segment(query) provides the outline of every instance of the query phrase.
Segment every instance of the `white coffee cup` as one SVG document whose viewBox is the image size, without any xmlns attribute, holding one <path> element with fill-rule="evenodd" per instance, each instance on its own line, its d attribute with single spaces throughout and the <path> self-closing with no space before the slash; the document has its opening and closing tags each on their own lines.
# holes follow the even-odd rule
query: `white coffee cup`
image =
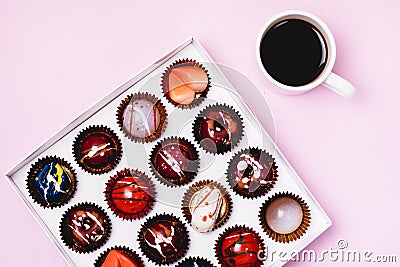
<svg viewBox="0 0 400 267">
<path fill-rule="evenodd" d="M 291 11 L 286 11 L 274 16 L 267 21 L 260 32 L 257 40 L 256 55 L 259 67 L 270 82 L 271 81 L 275 86 L 275 88 L 278 92 L 289 95 L 295 95 L 307 92 L 322 84 L 336 93 L 346 98 L 350 98 L 355 94 L 356 90 L 352 84 L 343 78 L 332 72 L 333 67 L 336 59 L 336 47 L 334 38 L 331 32 L 325 23 L 317 17 L 307 12 L 295 10 Z M 288 19 L 298 19 L 303 20 L 311 24 L 318 29 L 323 36 L 326 42 L 328 56 L 327 57 L 327 62 L 324 69 L 318 77 L 311 82 L 307 84 L 299 86 L 292 86 L 286 85 L 274 79 L 266 70 L 261 60 L 260 51 L 262 41 L 265 35 L 270 29 L 273 26 L 282 21 Z"/>
</svg>

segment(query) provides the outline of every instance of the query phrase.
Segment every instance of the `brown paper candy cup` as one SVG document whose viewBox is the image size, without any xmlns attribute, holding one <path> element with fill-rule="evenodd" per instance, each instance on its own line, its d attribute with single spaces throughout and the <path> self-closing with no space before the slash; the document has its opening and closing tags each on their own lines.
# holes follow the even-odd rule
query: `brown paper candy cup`
<svg viewBox="0 0 400 267">
<path fill-rule="evenodd" d="M 192 264 L 197 264 L 194 266 L 202 267 L 215 267 L 210 261 L 201 257 L 188 257 L 176 265 L 175 267 L 182 267 L 193 266 Z"/>
</svg>

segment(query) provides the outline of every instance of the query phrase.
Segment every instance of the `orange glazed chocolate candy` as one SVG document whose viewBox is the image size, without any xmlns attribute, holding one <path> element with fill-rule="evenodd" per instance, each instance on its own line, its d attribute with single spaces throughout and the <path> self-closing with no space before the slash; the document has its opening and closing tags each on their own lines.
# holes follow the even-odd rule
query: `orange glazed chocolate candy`
<svg viewBox="0 0 400 267">
<path fill-rule="evenodd" d="M 182 85 L 169 90 L 169 97 L 175 102 L 183 105 L 188 104 L 189 104 L 194 100 L 196 95 L 195 92 L 190 89 L 186 86 L 184 85 Z"/>
<path fill-rule="evenodd" d="M 123 253 L 117 250 L 111 250 L 107 256 L 106 259 L 102 265 L 102 267 L 138 267 L 138 265 L 129 257 Z"/>
<path fill-rule="evenodd" d="M 94 267 L 145 267 L 143 262 L 139 255 L 134 251 L 127 247 L 123 246 L 115 246 L 108 249 L 102 253 L 100 255 L 94 263 Z"/>
<path fill-rule="evenodd" d="M 199 105 L 206 95 L 210 86 L 210 80 L 207 71 L 202 65 L 193 60 L 179 60 L 171 65 L 164 73 L 162 79 L 162 85 L 164 94 L 166 97 L 172 104 L 181 108 L 191 108 Z"/>
<path fill-rule="evenodd" d="M 183 86 L 192 91 L 197 92 L 202 92 L 207 88 L 208 84 L 208 78 L 206 73 L 203 69 L 193 66 L 185 66 L 172 69 L 169 76 L 169 83 L 170 89 L 179 88 L 177 87 Z"/>
</svg>

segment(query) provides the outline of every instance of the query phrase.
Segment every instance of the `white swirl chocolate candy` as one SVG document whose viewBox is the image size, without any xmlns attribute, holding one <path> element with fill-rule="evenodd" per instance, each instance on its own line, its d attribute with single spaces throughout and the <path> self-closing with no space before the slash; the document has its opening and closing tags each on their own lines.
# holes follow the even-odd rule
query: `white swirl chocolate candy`
<svg viewBox="0 0 400 267">
<path fill-rule="evenodd" d="M 213 229 L 219 215 L 223 200 L 222 192 L 216 187 L 212 185 L 206 185 L 195 193 L 192 197 L 190 203 L 190 212 L 192 216 L 191 223 L 192 227 L 197 231 L 202 233 L 209 232 Z"/>
</svg>

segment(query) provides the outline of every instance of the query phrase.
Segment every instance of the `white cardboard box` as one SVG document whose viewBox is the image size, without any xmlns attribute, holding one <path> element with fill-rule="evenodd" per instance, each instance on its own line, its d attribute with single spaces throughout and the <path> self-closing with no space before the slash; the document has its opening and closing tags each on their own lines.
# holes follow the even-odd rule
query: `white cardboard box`
<svg viewBox="0 0 400 267">
<path fill-rule="evenodd" d="M 138 91 L 145 91 L 155 94 L 167 108 L 168 118 L 167 127 L 161 138 L 179 135 L 185 137 L 195 144 L 199 152 L 203 152 L 196 143 L 191 132 L 191 123 L 200 110 L 216 101 L 230 105 L 242 115 L 244 123 L 244 137 L 234 151 L 215 157 L 207 153 L 201 153 L 201 170 L 192 183 L 200 180 L 209 179 L 217 180 L 227 188 L 233 200 L 232 214 L 226 224 L 210 233 L 202 234 L 195 231 L 187 224 L 191 241 L 187 256 L 203 256 L 218 266 L 213 247 L 218 236 L 225 228 L 237 224 L 252 227 L 261 235 L 269 252 L 274 251 L 300 251 L 320 235 L 331 225 L 331 221 L 264 129 L 248 107 L 241 99 L 232 85 L 198 42 L 192 38 L 144 70 L 97 103 L 45 143 L 8 173 L 7 176 L 14 188 L 43 229 L 71 266 L 92 266 L 101 252 L 115 245 L 125 245 L 139 253 L 147 266 L 155 266 L 141 253 L 137 240 L 137 232 L 144 221 L 158 213 L 173 213 L 185 222 L 179 206 L 169 204 L 174 203 L 179 204 L 186 188 L 167 188 L 151 175 L 148 165 L 149 153 L 158 140 L 144 145 L 131 142 L 120 131 L 116 121 L 116 111 L 119 104 L 128 94 Z M 249 146 L 264 148 L 274 156 L 278 166 L 279 177 L 275 186 L 266 196 L 251 200 L 240 197 L 233 192 L 226 183 L 225 174 L 229 160 L 236 151 Z M 137 168 L 145 172 L 155 184 L 158 200 L 149 214 L 140 220 L 124 221 L 113 214 L 105 202 L 103 193 L 109 177 L 125 167 Z M 55 155 L 65 159 L 71 164 L 77 173 L 78 185 L 75 195 L 69 203 L 60 208 L 44 209 L 32 201 L 26 188 L 27 174 L 32 164 L 38 159 L 48 155 Z M 95 202 L 106 210 L 112 222 L 112 231 L 110 239 L 103 247 L 90 254 L 79 254 L 72 251 L 64 245 L 60 237 L 59 226 L 62 214 L 71 206 L 84 201 Z M 277 192 L 287 192 L 299 194 L 307 203 L 311 211 L 311 223 L 307 232 L 298 240 L 285 244 L 275 242 L 264 233 L 259 223 L 258 215 L 261 204 L 270 196 Z M 160 86 L 161 76 L 164 69 L 178 59 L 189 58 L 202 63 L 210 73 L 212 85 L 206 100 L 198 107 L 191 110 L 177 110 L 163 96 Z M 123 157 L 119 164 L 113 171 L 99 176 L 86 173 L 76 163 L 72 154 L 72 144 L 78 132 L 90 125 L 106 125 L 115 131 L 123 143 Z M 284 262 L 275 257 L 273 263 L 269 258 L 263 266 L 283 266 Z"/>
</svg>

